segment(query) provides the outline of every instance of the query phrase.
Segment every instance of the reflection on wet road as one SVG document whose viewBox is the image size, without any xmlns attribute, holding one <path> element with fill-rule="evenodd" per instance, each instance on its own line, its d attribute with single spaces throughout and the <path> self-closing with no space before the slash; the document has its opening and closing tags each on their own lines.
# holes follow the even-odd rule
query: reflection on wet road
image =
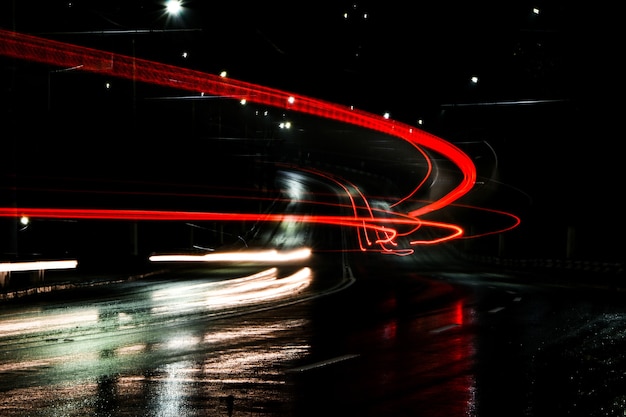
<svg viewBox="0 0 626 417">
<path fill-rule="evenodd" d="M 371 416 L 540 416 L 571 415 L 580 416 L 623 415 L 626 408 L 624 355 L 626 323 L 619 294 L 524 284 L 516 277 L 502 274 L 442 273 L 427 276 L 415 273 L 409 264 L 394 270 L 369 263 L 367 253 L 354 262 L 356 283 L 316 298 L 306 292 L 275 308 L 236 308 L 215 316 L 197 302 L 212 281 L 199 278 L 198 270 L 190 269 L 186 280 L 154 279 L 117 285 L 100 294 L 82 294 L 62 300 L 42 299 L 22 305 L 15 303 L 2 306 L 0 325 L 0 414 L 4 416 L 289 416 L 348 415 Z M 164 314 L 164 307 L 171 302 L 171 309 Z"/>
<path fill-rule="evenodd" d="M 305 354 L 309 348 L 307 341 L 297 333 L 306 324 L 307 318 L 264 318 L 260 322 L 251 316 L 231 318 L 246 312 L 240 308 L 215 316 L 215 304 L 206 303 L 207 287 L 223 294 L 227 281 L 222 282 L 219 289 L 215 281 L 205 282 L 197 279 L 194 283 L 155 282 L 120 286 L 103 300 L 52 302 L 27 307 L 11 306 L 4 309 L 0 323 L 0 336 L 2 343 L 0 411 L 3 416 L 32 415 L 50 416 L 67 415 L 220 415 L 224 397 L 252 387 L 251 401 L 258 405 L 287 402 L 278 388 L 286 383 L 276 364 L 285 363 Z M 201 307 L 198 300 L 204 296 L 206 301 Z M 233 286 L 241 285 L 240 281 L 234 279 Z"/>
</svg>

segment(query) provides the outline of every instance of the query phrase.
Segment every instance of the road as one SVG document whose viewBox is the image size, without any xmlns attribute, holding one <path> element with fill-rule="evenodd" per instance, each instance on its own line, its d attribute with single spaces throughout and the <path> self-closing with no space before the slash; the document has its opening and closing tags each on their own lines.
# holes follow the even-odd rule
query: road
<svg viewBox="0 0 626 417">
<path fill-rule="evenodd" d="M 307 288 L 269 304 L 256 302 L 236 307 L 209 302 L 216 281 L 249 274 L 247 268 L 185 267 L 167 276 L 54 295 L 1 306 L 0 333 L 0 413 L 4 416 L 138 416 L 228 416 L 311 416 L 315 415 L 404 416 L 585 416 L 622 415 L 626 407 L 624 349 L 626 330 L 621 294 L 528 283 L 521 276 L 453 271 L 419 272 L 419 257 L 408 259 L 371 253 L 349 255 L 352 276 L 342 276 L 341 254 L 324 253 L 309 261 L 317 272 Z M 282 271 L 299 269 L 294 264 Z"/>
</svg>

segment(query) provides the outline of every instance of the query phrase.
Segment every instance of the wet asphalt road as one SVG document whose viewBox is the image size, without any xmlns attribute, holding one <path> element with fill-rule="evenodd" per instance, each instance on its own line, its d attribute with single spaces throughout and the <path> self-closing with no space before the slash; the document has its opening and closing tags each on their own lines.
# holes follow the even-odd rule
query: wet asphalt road
<svg viewBox="0 0 626 417">
<path fill-rule="evenodd" d="M 201 290 L 220 277 L 244 273 L 239 270 L 217 271 L 189 268 L 174 276 L 152 278 L 79 293 L 73 292 L 0 305 L 0 414 L 4 416 L 311 416 L 315 415 L 406 416 L 619 416 L 626 411 L 625 307 L 620 293 L 524 283 L 520 277 L 490 273 L 417 273 L 414 263 L 392 257 L 381 263 L 377 253 L 350 256 L 354 280 L 335 272 L 340 260 L 330 255 L 315 261 L 319 272 L 307 288 L 280 301 L 235 307 L 209 307 Z"/>
</svg>

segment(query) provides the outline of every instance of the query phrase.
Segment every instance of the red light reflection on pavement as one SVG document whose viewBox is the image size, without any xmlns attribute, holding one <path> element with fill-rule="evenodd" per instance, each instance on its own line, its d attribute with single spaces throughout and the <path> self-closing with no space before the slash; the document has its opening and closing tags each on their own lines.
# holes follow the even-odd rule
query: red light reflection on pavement
<svg viewBox="0 0 626 417">
<path fill-rule="evenodd" d="M 441 197 L 433 201 L 421 202 L 420 206 L 405 213 L 373 209 L 364 194 L 354 185 L 337 181 L 351 199 L 353 216 L 326 216 L 209 212 L 50 208 L 0 208 L 0 217 L 24 216 L 46 218 L 146 220 L 276 221 L 312 222 L 353 227 L 359 229 L 360 250 L 378 250 L 399 255 L 413 253 L 412 249 L 396 249 L 396 238 L 406 236 L 426 226 L 442 231 L 437 238 L 410 238 L 411 245 L 440 243 L 464 236 L 462 226 L 419 218 L 423 215 L 434 212 L 452 204 L 471 190 L 476 182 L 476 169 L 471 159 L 456 146 L 440 138 L 409 125 L 349 107 L 266 87 L 215 75 L 113 53 L 79 46 L 0 29 L 0 55 L 62 67 L 71 67 L 79 70 L 127 79 L 194 92 L 225 96 L 347 123 L 397 137 L 413 145 L 424 157 L 428 166 L 428 175 L 406 196 L 394 203 L 391 208 L 408 201 L 416 203 L 412 198 L 425 183 L 432 166 L 425 149 L 450 160 L 461 173 L 461 180 Z M 519 223 L 518 217 L 505 213 L 498 213 L 513 218 L 513 228 Z"/>
</svg>

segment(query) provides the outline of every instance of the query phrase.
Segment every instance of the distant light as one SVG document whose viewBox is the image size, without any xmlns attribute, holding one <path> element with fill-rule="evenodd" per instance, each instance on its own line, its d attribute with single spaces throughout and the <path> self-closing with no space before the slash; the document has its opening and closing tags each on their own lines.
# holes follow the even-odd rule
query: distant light
<svg viewBox="0 0 626 417">
<path fill-rule="evenodd" d="M 182 2 L 179 0 L 168 0 L 166 3 L 166 10 L 168 14 L 176 16 L 181 13 L 182 9 Z"/>
<path fill-rule="evenodd" d="M 244 98 L 245 99 L 241 99 L 240 102 L 241 105 L 245 105 L 247 102 L 248 101 Z"/>
<path fill-rule="evenodd" d="M 291 105 L 292 104 L 295 102 L 295 98 L 292 96 L 291 95 L 288 99 L 288 101 Z"/>
<path fill-rule="evenodd" d="M 182 55 L 182 57 L 186 59 L 188 57 L 188 53 L 187 52 L 183 52 Z"/>
<path fill-rule="evenodd" d="M 283 129 L 290 129 L 291 127 L 291 123 L 289 122 L 281 122 L 279 125 L 280 128 Z"/>
<path fill-rule="evenodd" d="M 421 119 L 421 118 L 417 120 L 418 125 L 423 125 L 424 122 L 423 119 Z"/>
<path fill-rule="evenodd" d="M 541 12 L 540 11 L 538 8 L 533 8 L 533 14 L 537 15 Z"/>
<path fill-rule="evenodd" d="M 112 83 L 109 82 L 105 83 L 105 88 L 108 90 L 112 89 L 111 88 L 111 84 Z"/>
<path fill-rule="evenodd" d="M 478 78 L 477 76 L 473 76 L 471 77 L 471 81 L 473 84 L 477 84 L 478 82 Z"/>
<path fill-rule="evenodd" d="M 220 76 L 225 78 L 226 76 L 227 78 L 227 71 L 223 70 L 225 71 L 221 71 L 220 73 Z"/>
<path fill-rule="evenodd" d="M 29 218 L 26 216 L 22 216 L 20 219 L 20 223 L 25 226 L 29 224 Z"/>
<path fill-rule="evenodd" d="M 390 116 L 389 112 L 385 112 L 383 116 L 385 119 L 389 119 L 390 117 Z"/>
</svg>

